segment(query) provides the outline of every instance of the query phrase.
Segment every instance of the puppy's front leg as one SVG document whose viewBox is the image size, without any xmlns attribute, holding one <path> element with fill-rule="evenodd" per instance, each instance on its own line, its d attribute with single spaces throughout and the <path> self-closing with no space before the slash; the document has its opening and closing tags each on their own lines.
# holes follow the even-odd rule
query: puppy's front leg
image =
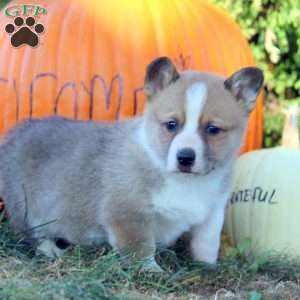
<svg viewBox="0 0 300 300">
<path fill-rule="evenodd" d="M 215 264 L 218 257 L 218 253 L 220 245 L 221 231 L 223 226 L 224 220 L 224 207 L 218 208 L 211 214 L 206 222 L 199 226 L 195 226 L 192 230 L 192 234 L 191 247 L 192 255 L 194 260 L 199 261 L 205 262 L 211 264 Z"/>
<path fill-rule="evenodd" d="M 129 255 L 135 261 L 143 261 L 143 270 L 153 272 L 162 272 L 162 270 L 156 262 L 154 257 L 156 248 L 155 244 L 155 240 L 153 235 L 152 222 L 145 216 L 141 216 L 137 217 L 132 215 L 127 218 L 123 218 L 115 220 L 111 223 L 109 234 L 110 243 L 118 250 L 121 255 Z"/>
</svg>

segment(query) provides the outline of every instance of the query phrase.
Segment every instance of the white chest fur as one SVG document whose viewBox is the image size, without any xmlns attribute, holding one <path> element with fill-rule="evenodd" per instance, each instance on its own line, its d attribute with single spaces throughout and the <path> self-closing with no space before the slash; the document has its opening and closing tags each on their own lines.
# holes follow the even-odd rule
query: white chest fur
<svg viewBox="0 0 300 300">
<path fill-rule="evenodd" d="M 225 206 L 225 203 L 228 195 L 224 192 L 224 188 L 222 184 L 222 176 L 218 175 L 202 177 L 203 178 L 188 176 L 171 176 L 166 179 L 165 183 L 159 192 L 154 193 L 152 198 L 154 210 L 156 214 L 155 234 L 157 243 L 167 246 L 172 243 L 182 234 L 188 231 L 192 226 L 204 223 L 209 216 L 213 208 L 217 205 Z"/>
</svg>

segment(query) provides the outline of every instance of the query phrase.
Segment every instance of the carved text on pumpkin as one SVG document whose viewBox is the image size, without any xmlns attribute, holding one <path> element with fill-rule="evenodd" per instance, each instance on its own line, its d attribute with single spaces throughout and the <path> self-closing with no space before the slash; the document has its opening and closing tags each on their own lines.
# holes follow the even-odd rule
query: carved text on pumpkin
<svg viewBox="0 0 300 300">
<path fill-rule="evenodd" d="M 260 187 L 256 187 L 252 189 L 246 189 L 237 191 L 232 193 L 230 200 L 230 203 L 233 204 L 241 202 L 254 202 L 267 203 L 273 205 L 273 204 L 277 204 L 279 203 L 274 200 L 274 196 L 276 195 L 276 191 L 275 189 L 267 191 Z"/>
<path fill-rule="evenodd" d="M 35 91 L 39 83 L 44 86 L 48 84 L 53 84 L 58 85 L 57 92 L 52 101 L 53 104 L 52 111 L 48 113 L 56 115 L 64 112 L 59 111 L 60 104 L 66 90 L 68 89 L 72 91 L 73 118 L 77 120 L 81 102 L 80 95 L 82 91 L 87 95 L 89 104 L 88 119 L 93 120 L 95 111 L 100 107 L 95 105 L 96 99 L 98 98 L 104 101 L 104 108 L 107 112 L 111 110 L 114 102 L 114 118 L 119 120 L 125 95 L 124 90 L 124 79 L 121 74 L 116 74 L 108 81 L 102 76 L 96 73 L 87 83 L 82 81 L 78 83 L 72 80 L 61 83 L 57 83 L 59 82 L 57 74 L 50 72 L 36 74 L 31 80 L 28 87 L 28 101 L 29 113 L 28 117 L 30 118 L 35 116 L 34 109 L 35 104 L 39 101 L 43 101 L 43 99 L 37 99 L 35 95 Z M 18 122 L 20 118 L 20 112 L 21 98 L 19 85 L 21 84 L 16 79 L 0 78 L 0 83 L 7 88 L 13 90 L 14 99 L 10 98 L 10 101 L 15 101 L 16 113 L 16 122 Z M 131 93 L 132 97 L 132 115 L 136 115 L 140 112 L 144 102 L 143 87 L 138 87 L 133 89 Z M 96 83 L 99 82 L 102 92 L 100 96 L 96 91 Z M 113 88 L 116 87 L 116 92 L 117 96 L 113 94 Z M 24 103 L 24 99 L 22 99 L 22 104 Z"/>
</svg>

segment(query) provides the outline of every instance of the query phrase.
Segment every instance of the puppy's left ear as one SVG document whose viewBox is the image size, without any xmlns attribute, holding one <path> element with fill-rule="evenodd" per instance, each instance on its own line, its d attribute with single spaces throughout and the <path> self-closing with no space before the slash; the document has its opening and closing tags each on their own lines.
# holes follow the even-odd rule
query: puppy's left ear
<svg viewBox="0 0 300 300">
<path fill-rule="evenodd" d="M 230 91 L 238 101 L 240 101 L 249 114 L 254 108 L 256 103 L 256 99 L 262 87 L 264 80 L 263 72 L 259 68 L 251 67 L 246 67 L 232 74 L 229 78 L 224 81 L 224 85 L 226 89 Z"/>
</svg>

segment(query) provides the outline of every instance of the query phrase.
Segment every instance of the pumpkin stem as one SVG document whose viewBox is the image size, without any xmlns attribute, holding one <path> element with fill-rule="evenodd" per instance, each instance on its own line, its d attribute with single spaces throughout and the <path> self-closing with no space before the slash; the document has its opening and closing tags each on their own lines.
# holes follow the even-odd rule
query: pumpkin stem
<svg viewBox="0 0 300 300">
<path fill-rule="evenodd" d="M 299 141 L 298 122 L 298 118 L 299 108 L 297 104 L 290 106 L 285 114 L 286 114 L 282 138 L 282 146 L 289 148 L 295 149 L 299 149 L 300 148 Z"/>
</svg>

